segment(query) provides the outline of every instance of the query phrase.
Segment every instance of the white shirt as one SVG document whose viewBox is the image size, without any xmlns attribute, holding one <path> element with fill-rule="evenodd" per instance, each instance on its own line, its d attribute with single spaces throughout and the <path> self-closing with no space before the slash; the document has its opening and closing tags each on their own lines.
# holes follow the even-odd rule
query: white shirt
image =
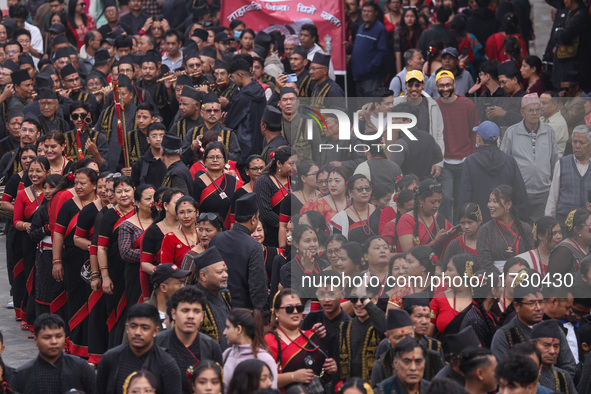
<svg viewBox="0 0 591 394">
<path fill-rule="evenodd" d="M 548 216 L 555 217 L 556 213 L 556 208 L 559 195 L 560 181 L 560 161 L 557 161 L 555 165 L 552 183 L 551 184 L 547 204 L 545 210 L 545 215 Z M 588 169 L 590 164 L 591 160 L 589 160 L 585 163 L 581 163 L 575 157 L 575 164 L 580 175 L 584 176 Z"/>
<path fill-rule="evenodd" d="M 35 26 L 25 21 L 24 23 L 25 25 L 25 29 L 28 30 L 31 34 L 31 47 L 41 54 L 43 54 L 43 39 L 40 30 Z"/>
<path fill-rule="evenodd" d="M 569 137 L 568 130 L 567 122 L 558 110 L 556 113 L 548 118 L 541 116 L 540 121 L 550 125 L 554 131 L 556 140 L 558 153 L 558 157 L 562 157 Z"/>
<path fill-rule="evenodd" d="M 577 364 L 579 363 L 578 343 L 575 332 L 573 324 L 571 322 L 567 322 L 562 325 L 567 329 L 567 333 L 566 336 L 569 347 L 571 351 L 572 352 Z"/>
</svg>

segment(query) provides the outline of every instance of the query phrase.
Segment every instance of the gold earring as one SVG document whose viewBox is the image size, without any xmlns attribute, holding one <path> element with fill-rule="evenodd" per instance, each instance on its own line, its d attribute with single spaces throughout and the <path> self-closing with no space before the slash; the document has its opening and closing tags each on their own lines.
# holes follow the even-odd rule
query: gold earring
<svg viewBox="0 0 591 394">
<path fill-rule="evenodd" d="M 276 323 L 278 323 L 278 318 L 276 315 L 275 318 Z"/>
</svg>

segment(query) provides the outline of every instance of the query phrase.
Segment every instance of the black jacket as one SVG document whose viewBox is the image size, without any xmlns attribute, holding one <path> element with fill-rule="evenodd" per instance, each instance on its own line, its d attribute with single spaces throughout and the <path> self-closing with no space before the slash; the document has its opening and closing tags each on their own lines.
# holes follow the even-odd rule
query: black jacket
<svg viewBox="0 0 591 394">
<path fill-rule="evenodd" d="M 483 224 L 491 219 L 489 210 L 486 208 L 491 191 L 494 187 L 505 184 L 510 185 L 513 189 L 514 194 L 518 199 L 515 203 L 521 220 L 529 221 L 529 206 L 524 182 L 516 161 L 513 157 L 504 153 L 494 146 L 485 145 L 479 147 L 477 152 L 467 157 L 463 164 L 462 175 L 460 185 L 459 202 L 459 206 L 469 202 L 475 202 L 480 206 L 483 218 Z"/>
<path fill-rule="evenodd" d="M 253 154 L 260 154 L 263 146 L 263 137 L 260 130 L 260 124 L 266 104 L 266 100 L 263 88 L 254 79 L 251 83 L 242 88 L 229 105 L 228 111 L 225 119 L 227 127 L 235 130 L 242 150 L 241 159 L 239 164 L 245 164 L 248 157 Z"/>
<path fill-rule="evenodd" d="M 60 377 L 61 389 L 61 393 L 69 392 L 72 388 L 91 394 L 96 393 L 96 381 L 94 372 L 85 360 L 68 354 L 62 354 L 62 364 Z M 9 386 L 13 391 L 22 394 L 37 394 L 37 388 L 34 370 L 37 362 L 41 359 L 39 355 L 38 357 L 24 364 L 11 374 Z"/>
</svg>

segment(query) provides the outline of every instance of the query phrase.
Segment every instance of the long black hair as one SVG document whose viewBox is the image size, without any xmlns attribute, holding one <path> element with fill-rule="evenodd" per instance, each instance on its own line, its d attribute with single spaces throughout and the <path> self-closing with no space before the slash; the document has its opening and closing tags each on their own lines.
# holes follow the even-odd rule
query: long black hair
<svg viewBox="0 0 591 394">
<path fill-rule="evenodd" d="M 420 200 L 424 200 L 429 197 L 437 193 L 443 194 L 443 190 L 441 184 L 432 179 L 426 179 L 421 181 L 418 187 L 415 195 L 415 199 L 413 208 L 413 212 L 415 223 L 415 227 L 413 233 L 413 237 L 419 237 L 419 212 Z M 436 228 L 436 233 L 438 230 L 438 226 L 435 220 Z"/>
<path fill-rule="evenodd" d="M 272 175 L 276 173 L 278 165 L 278 162 L 282 164 L 288 161 L 296 152 L 290 147 L 285 145 L 277 148 L 271 154 L 271 160 L 264 170 L 262 174 Z M 289 176 L 292 174 L 286 174 Z"/>
<path fill-rule="evenodd" d="M 541 79 L 545 86 L 547 91 L 553 91 L 554 87 L 553 83 L 548 73 L 544 73 L 542 60 L 536 56 L 530 55 L 523 57 L 523 61 L 532 68 L 534 68 L 536 73 Z"/>
<path fill-rule="evenodd" d="M 500 185 L 492 189 L 491 194 L 493 194 L 498 203 L 502 205 L 502 201 L 511 202 L 511 207 L 509 211 L 517 228 L 520 237 L 521 235 L 519 251 L 527 251 L 533 248 L 534 245 L 531 245 L 527 237 L 523 236 L 525 232 L 523 225 L 518 215 L 516 203 L 516 199 L 514 195 L 514 192 L 512 187 L 508 185 Z M 523 248 L 520 247 L 523 245 Z"/>
</svg>

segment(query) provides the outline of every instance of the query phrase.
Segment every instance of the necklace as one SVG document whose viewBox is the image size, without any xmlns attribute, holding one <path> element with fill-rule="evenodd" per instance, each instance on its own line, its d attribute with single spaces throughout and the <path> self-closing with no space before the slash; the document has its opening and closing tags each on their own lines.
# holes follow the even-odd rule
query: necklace
<svg viewBox="0 0 591 394">
<path fill-rule="evenodd" d="M 372 232 L 370 225 L 369 227 L 370 207 L 368 203 L 367 214 L 367 223 L 363 220 L 362 219 L 355 206 L 355 204 L 352 204 L 353 209 L 359 219 L 360 222 L 362 226 L 362 229 L 365 235 L 369 236 Z M 367 226 L 367 230 L 366 232 L 366 228 Z"/>
<path fill-rule="evenodd" d="M 182 227 L 180 228 L 181 232 L 183 235 L 185 239 L 188 246 L 192 248 L 193 247 L 198 243 L 196 242 L 194 243 L 190 242 Z"/>
<path fill-rule="evenodd" d="M 140 218 L 139 214 L 138 212 L 138 217 L 137 215 L 139 225 L 143 232 L 144 231 L 145 231 Z"/>
<path fill-rule="evenodd" d="M 518 238 L 518 234 L 513 234 L 515 235 L 515 239 L 511 245 L 508 243 L 499 226 L 499 221 L 495 219 L 495 223 L 498 229 L 501 236 L 507 247 L 506 253 L 514 253 L 513 251 L 513 247 L 516 243 L 519 237 Z M 509 231 L 511 231 L 510 228 L 513 223 L 511 223 L 511 224 L 508 228 Z M 506 227 L 504 224 L 502 225 L 505 227 Z"/>
<path fill-rule="evenodd" d="M 574 238 L 571 238 L 572 242 L 573 241 L 575 245 L 580 251 L 583 255 L 586 255 L 587 253 L 585 251 Z"/>
<path fill-rule="evenodd" d="M 51 172 L 59 174 L 62 174 L 65 167 L 66 161 L 66 160 L 62 155 L 62 163 L 61 168 L 57 169 L 57 170 L 53 168 L 55 167 L 50 166 L 50 168 Z"/>
<path fill-rule="evenodd" d="M 222 174 L 223 179 L 222 182 L 226 181 L 224 185 L 224 188 L 222 189 L 211 176 L 207 171 L 206 174 L 211 181 L 214 186 L 218 192 L 221 199 L 226 199 L 228 198 L 225 192 L 225 190 L 227 186 L 227 182 L 225 176 Z"/>
<path fill-rule="evenodd" d="M 334 198 L 332 194 L 329 194 L 329 195 L 331 198 L 335 207 L 335 210 L 338 212 L 342 211 L 340 210 L 339 209 L 335 199 Z M 344 209 L 346 209 L 348 204 L 346 200 L 346 204 Z"/>
<path fill-rule="evenodd" d="M 419 212 L 419 219 L 423 224 L 425 228 L 429 235 L 430 241 L 434 239 L 439 230 L 438 227 L 437 222 L 433 216 L 433 221 L 435 225 L 434 231 L 435 229 L 435 235 L 433 235 L 433 233 L 427 225 L 426 223 L 423 219 L 421 214 Z"/>
</svg>

